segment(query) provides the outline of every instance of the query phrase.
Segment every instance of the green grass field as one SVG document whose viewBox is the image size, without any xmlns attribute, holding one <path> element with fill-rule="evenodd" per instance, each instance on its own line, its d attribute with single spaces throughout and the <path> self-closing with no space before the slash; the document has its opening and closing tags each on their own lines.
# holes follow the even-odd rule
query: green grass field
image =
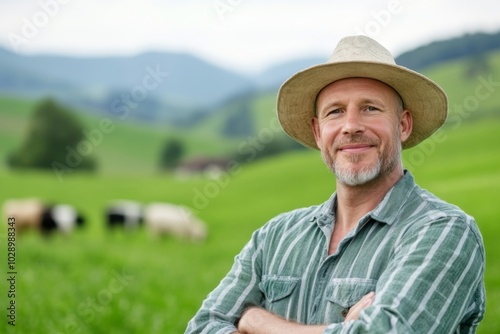
<svg viewBox="0 0 500 334">
<path fill-rule="evenodd" d="M 334 180 L 324 166 L 317 152 L 302 152 L 282 156 L 249 165 L 241 165 L 236 174 L 228 175 L 218 181 L 199 178 L 185 181 L 177 180 L 170 175 L 109 175 L 70 175 L 60 183 L 53 173 L 27 173 L 1 172 L 0 202 L 7 198 L 39 196 L 47 200 L 74 204 L 88 216 L 88 226 L 70 236 L 45 239 L 33 234 L 18 236 L 16 258 L 16 327 L 7 326 L 5 314 L 2 321 L 8 333 L 181 333 L 203 300 L 230 268 L 234 257 L 250 237 L 252 231 L 280 212 L 325 201 L 334 189 Z M 479 328 L 479 333 L 499 333 L 500 323 L 500 250 L 495 237 L 500 234 L 499 218 L 500 158 L 498 121 L 485 119 L 445 130 L 441 138 L 412 171 L 420 185 L 448 201 L 458 205 L 476 218 L 484 237 L 487 257 L 486 283 L 487 287 L 487 311 L 485 319 Z M 107 200 L 125 198 L 146 202 L 159 200 L 188 205 L 209 225 L 210 234 L 206 243 L 196 244 L 171 239 L 154 240 L 143 231 L 110 234 L 105 230 L 102 213 Z M 2 278 L 0 287 L 2 309 L 7 313 L 7 280 Z M 405 153 L 405 162 L 417 155 L 418 146 Z M 4 254 L 6 237 L 3 233 L 0 243 Z M 2 268 L 6 271 L 6 256 Z"/>
<path fill-rule="evenodd" d="M 157 173 L 156 165 L 161 145 L 169 136 L 183 136 L 190 154 L 218 155 L 232 151 L 244 138 L 227 140 L 217 133 L 224 121 L 222 113 L 187 132 L 160 125 L 146 126 L 113 119 L 116 129 L 103 137 L 102 143 L 94 148 L 100 166 L 99 173 L 65 175 L 61 183 L 53 172 L 11 172 L 0 163 L 0 204 L 7 198 L 40 197 L 48 201 L 73 204 L 87 216 L 87 227 L 70 236 L 45 239 L 33 234 L 18 236 L 16 246 L 16 327 L 7 326 L 8 287 L 7 276 L 0 280 L 0 305 L 4 312 L 2 323 L 8 333 L 181 333 L 203 300 L 230 268 L 234 257 L 250 237 L 252 232 L 276 214 L 299 207 L 320 203 L 329 197 L 335 186 L 333 178 L 322 163 L 318 152 L 297 152 L 239 167 L 236 172 L 217 180 L 203 179 L 177 180 L 172 175 Z M 497 334 L 500 329 L 500 247 L 495 239 L 499 235 L 500 199 L 500 111 L 500 95 L 494 92 L 500 75 L 500 53 L 490 54 L 491 72 L 472 78 L 465 78 L 466 61 L 458 61 L 430 69 L 426 73 L 444 87 L 449 96 L 451 114 L 448 124 L 442 131 L 422 144 L 404 153 L 404 161 L 420 185 L 446 200 L 459 206 L 475 217 L 484 237 L 487 259 L 486 277 L 487 295 L 487 314 L 477 332 Z M 209 228 L 209 238 L 205 243 L 195 244 L 172 239 L 153 240 L 142 230 L 131 233 L 108 233 L 104 227 L 103 210 L 107 202 L 119 197 L 144 202 L 165 201 L 194 207 L 196 214 L 206 222 Z M 7 154 L 19 146 L 28 125 L 27 120 L 36 102 L 0 97 L 0 157 L 4 160 Z M 270 121 L 275 115 L 275 94 L 264 94 L 252 102 L 257 131 L 270 127 Z M 95 128 L 102 117 L 79 113 L 88 130 Z M 0 254 L 7 254 L 6 233 L 1 229 Z M 7 273 L 7 256 L 3 256 L 2 272 Z M 460 111 L 457 105 L 466 105 L 471 110 Z M 494 85 L 484 85 L 489 79 Z"/>
</svg>

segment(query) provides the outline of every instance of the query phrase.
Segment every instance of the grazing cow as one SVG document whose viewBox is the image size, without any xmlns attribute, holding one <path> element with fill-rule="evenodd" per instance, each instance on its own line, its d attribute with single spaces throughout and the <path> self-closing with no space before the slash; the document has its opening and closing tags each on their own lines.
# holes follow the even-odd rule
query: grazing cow
<svg viewBox="0 0 500 334">
<path fill-rule="evenodd" d="M 41 222 L 41 231 L 46 234 L 58 231 L 64 234 L 69 234 L 76 228 L 82 227 L 85 221 L 83 217 L 73 206 L 65 204 L 57 204 L 59 205 L 45 206 Z"/>
<path fill-rule="evenodd" d="M 149 232 L 154 236 L 171 235 L 182 239 L 194 241 L 201 241 L 205 239 L 207 235 L 206 225 L 200 220 L 188 209 L 184 207 L 165 203 L 152 203 L 145 206 L 144 211 L 144 222 Z"/>
<path fill-rule="evenodd" d="M 73 206 L 65 204 L 47 205 L 40 200 L 32 198 L 26 199 L 9 200 L 4 203 L 3 208 L 3 212 L 6 222 L 9 217 L 15 218 L 15 222 L 16 232 L 20 234 L 26 231 L 35 230 L 47 235 L 57 231 L 65 234 L 69 234 L 76 228 L 84 225 L 84 218 Z"/>
<path fill-rule="evenodd" d="M 125 200 L 117 200 L 110 203 L 106 209 L 106 220 L 108 228 L 123 227 L 127 229 L 134 229 L 141 225 L 143 221 L 143 209 L 141 204 L 137 202 L 133 201 Z"/>
<path fill-rule="evenodd" d="M 3 205 L 3 211 L 4 221 L 8 221 L 8 218 L 15 218 L 15 224 L 16 232 L 19 234 L 29 230 L 37 230 L 41 227 L 41 222 L 44 211 L 44 204 L 40 200 L 33 198 L 28 198 L 30 199 L 14 200 L 14 199 L 5 201 Z"/>
</svg>

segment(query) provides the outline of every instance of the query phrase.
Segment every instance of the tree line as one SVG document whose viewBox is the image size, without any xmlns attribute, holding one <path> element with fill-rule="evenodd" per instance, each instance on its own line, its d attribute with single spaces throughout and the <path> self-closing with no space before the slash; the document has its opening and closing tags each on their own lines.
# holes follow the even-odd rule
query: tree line
<svg viewBox="0 0 500 334">
<path fill-rule="evenodd" d="M 6 161 L 7 166 L 12 169 L 29 169 L 52 170 L 56 169 L 63 174 L 67 168 L 78 171 L 93 172 L 97 171 L 99 165 L 92 148 L 88 149 L 92 138 L 75 112 L 51 98 L 47 98 L 40 101 L 35 107 L 29 119 L 28 130 L 19 147 L 8 154 Z M 184 141 L 178 137 L 170 137 L 165 139 L 158 154 L 158 169 L 167 171 L 176 169 L 189 154 Z M 280 137 L 267 144 L 253 154 L 251 161 L 256 160 L 299 148 L 295 142 Z M 241 117 L 231 118 L 227 121 L 223 134 L 227 136 L 234 136 L 238 133 L 250 134 L 249 110 L 242 110 Z M 235 149 L 234 152 L 228 152 L 224 158 L 242 163 L 249 162 L 247 152 Z"/>
</svg>

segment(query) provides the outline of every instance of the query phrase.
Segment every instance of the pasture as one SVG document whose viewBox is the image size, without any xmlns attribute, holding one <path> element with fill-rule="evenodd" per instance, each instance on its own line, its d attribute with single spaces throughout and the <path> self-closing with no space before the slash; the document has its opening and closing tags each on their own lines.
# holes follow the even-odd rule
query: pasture
<svg viewBox="0 0 500 334">
<path fill-rule="evenodd" d="M 61 183 L 53 173 L 18 173 L 1 171 L 0 202 L 8 198 L 38 196 L 50 201 L 73 204 L 87 215 L 87 227 L 70 236 L 45 239 L 33 234 L 16 236 L 16 327 L 8 326 L 5 314 L 2 321 L 7 333 L 183 333 L 187 322 L 197 310 L 203 300 L 230 268 L 234 257 L 250 237 L 252 231 L 280 212 L 323 202 L 335 188 L 334 180 L 322 163 L 318 151 L 289 154 L 247 165 L 242 165 L 218 180 L 199 178 L 179 181 L 169 174 L 68 174 Z M 461 207 L 476 218 L 484 238 L 487 258 L 486 282 L 487 288 L 487 314 L 477 333 L 498 333 L 500 326 L 500 246 L 496 240 L 500 232 L 497 222 L 500 215 L 500 157 L 498 119 L 486 118 L 444 130 L 445 136 L 426 151 L 417 154 L 418 146 L 404 154 L 418 183 L 442 198 Z M 103 210 L 108 201 L 117 198 L 133 199 L 141 202 L 164 201 L 191 206 L 209 228 L 209 239 L 204 243 L 190 243 L 172 239 L 153 239 L 143 231 L 108 233 L 104 227 Z M 2 278 L 0 288 L 3 313 L 7 313 L 7 279 Z M 3 230 L 0 242 L 3 255 L 6 250 L 6 236 Z M 7 258 L 3 256 L 3 272 L 6 277 Z"/>
</svg>

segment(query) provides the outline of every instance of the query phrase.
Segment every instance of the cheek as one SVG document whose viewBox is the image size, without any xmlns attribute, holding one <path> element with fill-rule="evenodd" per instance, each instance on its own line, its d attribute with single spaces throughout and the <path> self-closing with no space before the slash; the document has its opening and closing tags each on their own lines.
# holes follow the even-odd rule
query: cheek
<svg viewBox="0 0 500 334">
<path fill-rule="evenodd" d="M 400 128 L 396 126 L 397 127 L 392 127 L 386 131 L 384 133 L 384 137 L 385 137 L 383 141 L 384 142 L 384 147 L 385 151 L 393 151 L 397 146 L 401 145 L 401 132 Z"/>
<path fill-rule="evenodd" d="M 320 125 L 320 134 L 323 144 L 331 145 L 334 141 L 339 132 L 339 128 L 330 122 L 326 122 Z"/>
<path fill-rule="evenodd" d="M 372 122 L 370 125 L 370 129 L 384 142 L 391 142 L 400 139 L 401 133 L 399 126 L 395 125 L 394 126 L 394 122 L 381 121 L 379 122 Z"/>
</svg>

